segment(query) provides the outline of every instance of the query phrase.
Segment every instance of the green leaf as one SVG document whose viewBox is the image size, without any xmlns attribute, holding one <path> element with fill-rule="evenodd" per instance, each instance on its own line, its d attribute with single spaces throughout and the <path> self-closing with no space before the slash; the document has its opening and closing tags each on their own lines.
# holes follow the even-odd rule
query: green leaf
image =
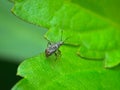
<svg viewBox="0 0 120 90">
<path fill-rule="evenodd" d="M 25 0 L 17 1 L 18 0 L 14 1 L 16 2 L 14 7 L 12 10 L 14 14 L 27 21 L 41 26 L 46 27 L 49 29 L 56 28 L 56 30 L 62 29 L 67 35 L 67 36 L 71 38 L 69 39 L 70 43 L 80 44 L 81 46 L 81 48 L 87 46 L 85 47 L 90 48 L 87 50 L 94 50 L 98 52 L 96 53 L 103 52 L 105 54 L 105 53 L 115 49 L 119 50 L 119 45 L 120 47 L 119 40 L 120 34 L 119 29 L 118 29 L 114 27 L 110 23 L 106 22 L 100 18 L 99 18 L 88 12 L 76 5 L 71 3 L 70 1 L 65 1 L 61 0 L 58 2 L 55 0 L 52 1 L 48 0 L 47 1 L 41 0 L 40 1 L 36 0 L 29 0 L 23 1 Z M 115 63 L 110 62 L 111 66 L 107 64 L 108 60 L 106 60 L 106 56 L 104 56 L 105 57 L 106 67 L 112 67 L 117 65 L 120 63 L 120 59 L 115 60 L 115 62 L 114 59 L 109 61 L 114 61 Z M 100 57 L 103 58 L 103 56 L 103 55 Z M 51 36 L 50 34 L 51 38 L 53 35 Z M 80 53 L 82 53 L 81 51 Z M 116 37 L 113 37 L 114 36 Z"/>
<path fill-rule="evenodd" d="M 53 54 L 51 57 L 47 58 L 45 57 L 44 53 L 38 56 L 32 58 L 25 61 L 19 66 L 17 75 L 18 74 L 25 78 L 18 83 L 16 85 L 12 90 L 27 90 L 25 89 L 32 90 L 54 90 L 52 89 L 59 90 L 100 90 L 114 90 L 114 88 L 117 90 L 119 90 L 120 86 L 119 85 L 119 80 L 118 78 L 120 74 L 120 70 L 114 70 L 104 69 L 103 66 L 103 62 L 95 62 L 87 61 L 80 59 L 78 58 L 80 57 L 76 57 L 75 53 L 77 48 L 70 49 L 72 48 L 68 46 L 63 46 L 60 48 L 62 52 L 62 57 L 61 55 L 60 59 L 55 60 L 56 57 Z M 66 52 L 69 51 L 71 52 Z"/>
<path fill-rule="evenodd" d="M 81 0 L 71 0 L 72 2 L 78 5 L 82 8 L 90 12 L 94 13 L 94 14 L 103 18 L 107 21 L 111 22 L 112 24 L 118 26 L 119 28 L 120 24 L 120 9 L 119 11 L 120 1 L 118 0 L 108 0 L 110 1 L 104 0 L 98 0 L 100 1 L 96 0 L 85 0 L 87 1 Z"/>
<path fill-rule="evenodd" d="M 50 30 L 46 33 L 45 37 L 52 42 L 56 42 L 56 43 L 60 41 L 62 35 L 62 39 L 65 40 L 65 45 L 61 46 L 60 51 L 61 49 L 62 55 L 61 57 L 57 57 L 57 61 L 56 62 L 56 57 L 53 55 L 48 58 L 45 57 L 44 53 L 40 55 L 27 60 L 21 64 L 18 70 L 18 75 L 20 75 L 24 77 L 25 78 L 14 87 L 13 90 L 15 90 L 26 87 L 24 84 L 27 84 L 28 88 L 29 89 L 40 90 L 38 89 L 47 90 L 51 90 L 55 89 L 60 90 L 67 90 L 72 89 L 72 90 L 76 89 L 81 90 L 79 89 L 85 90 L 87 89 L 92 90 L 96 90 L 100 89 L 105 90 L 114 89 L 119 90 L 118 79 L 120 72 L 119 70 L 110 70 L 104 69 L 104 66 L 110 68 L 115 66 L 119 64 L 120 62 L 119 43 L 120 33 L 119 28 L 113 26 L 113 23 L 107 21 L 89 12 L 82 8 L 78 5 L 69 0 L 58 0 L 60 1 L 54 0 L 15 0 L 15 5 L 12 10 L 13 13 L 17 16 L 28 22 L 44 27 L 48 28 Z M 99 63 L 97 59 L 102 60 L 104 60 L 104 62 L 100 61 L 99 60 Z M 61 36 L 62 32 L 63 30 L 63 36 L 62 34 Z M 66 40 L 64 39 L 69 38 Z M 87 60 L 90 59 L 92 60 Z"/>
</svg>

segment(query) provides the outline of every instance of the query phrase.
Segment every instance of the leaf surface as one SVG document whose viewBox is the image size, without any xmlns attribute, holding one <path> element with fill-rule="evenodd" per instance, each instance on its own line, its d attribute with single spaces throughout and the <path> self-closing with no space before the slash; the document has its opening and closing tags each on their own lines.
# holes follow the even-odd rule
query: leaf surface
<svg viewBox="0 0 120 90">
<path fill-rule="evenodd" d="M 60 41 L 62 35 L 62 39 L 65 40 L 65 45 L 61 46 L 60 51 L 61 49 L 62 55 L 62 56 L 57 58 L 57 61 L 55 60 L 56 58 L 54 55 L 48 58 L 45 57 L 44 53 L 40 55 L 27 60 L 21 64 L 18 70 L 18 74 L 24 77 L 26 79 L 24 82 L 24 79 L 13 88 L 13 90 L 15 90 L 20 89 L 17 87 L 23 87 L 27 79 L 28 83 L 27 85 L 28 85 L 37 90 L 40 88 L 43 90 L 51 90 L 55 89 L 60 90 L 67 90 L 72 89 L 72 90 L 76 89 L 81 90 L 79 89 L 85 90 L 87 89 L 92 90 L 101 89 L 105 90 L 106 89 L 110 89 L 116 87 L 117 90 L 119 88 L 118 81 L 120 81 L 116 78 L 120 75 L 119 70 L 118 71 L 112 70 L 107 70 L 103 68 L 106 67 L 110 68 L 115 66 L 119 64 L 120 62 L 120 55 L 119 50 L 120 50 L 119 46 L 120 46 L 119 42 L 120 34 L 119 28 L 113 26 L 112 22 L 108 22 L 102 18 L 98 17 L 95 15 L 85 10 L 78 5 L 69 0 L 59 0 L 59 2 L 56 0 L 21 0 L 15 0 L 15 5 L 13 9 L 12 10 L 14 14 L 26 21 L 49 29 L 45 36 L 48 39 L 52 42 L 56 42 L 56 43 Z M 113 82 L 111 78 L 114 77 L 115 82 Z M 103 61 L 99 61 L 96 59 L 105 60 Z M 108 85 L 104 85 L 105 83 L 109 83 Z M 108 81 L 107 77 L 109 77 L 110 79 Z M 69 38 L 66 40 L 64 39 Z M 63 35 L 62 33 L 63 30 Z M 87 59 L 92 59 L 90 60 Z"/>
<path fill-rule="evenodd" d="M 118 0 L 108 0 L 110 1 L 104 0 L 98 0 L 100 1 L 96 0 L 85 0 L 87 1 L 81 0 L 71 0 L 72 2 L 78 5 L 84 9 L 92 13 L 94 13 L 94 14 L 103 18 L 107 21 L 111 22 L 112 24 L 119 27 L 120 25 L 120 17 L 119 19 L 120 15 L 120 9 L 119 11 L 120 1 Z"/>
</svg>

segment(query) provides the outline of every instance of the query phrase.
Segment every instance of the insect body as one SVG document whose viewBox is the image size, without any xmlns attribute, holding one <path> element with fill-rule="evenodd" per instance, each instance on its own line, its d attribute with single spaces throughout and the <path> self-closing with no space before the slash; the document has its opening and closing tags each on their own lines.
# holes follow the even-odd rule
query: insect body
<svg viewBox="0 0 120 90">
<path fill-rule="evenodd" d="M 64 40 L 62 40 L 62 36 L 63 32 L 61 29 L 61 40 L 59 42 L 55 43 L 51 43 L 50 40 L 49 40 L 46 38 L 48 42 L 48 46 L 45 51 L 46 58 L 47 57 L 48 57 L 52 55 L 53 54 L 57 55 L 55 56 L 57 57 L 60 53 L 61 55 L 61 51 L 59 50 L 60 46 L 64 44 L 64 42 L 67 38 Z"/>
<path fill-rule="evenodd" d="M 56 57 L 57 56 L 59 52 L 60 55 L 60 51 L 59 48 L 62 44 L 63 45 L 64 42 L 63 41 L 59 41 L 61 42 L 51 44 L 50 42 L 49 45 L 46 49 L 45 52 L 46 57 L 48 57 L 54 53 L 55 53 Z"/>
</svg>

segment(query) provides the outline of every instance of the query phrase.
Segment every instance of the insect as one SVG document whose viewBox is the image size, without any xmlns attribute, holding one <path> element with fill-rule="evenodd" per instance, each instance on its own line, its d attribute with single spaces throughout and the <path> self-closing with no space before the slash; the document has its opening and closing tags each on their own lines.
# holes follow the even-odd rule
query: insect
<svg viewBox="0 0 120 90">
<path fill-rule="evenodd" d="M 45 50 L 45 54 L 47 58 L 48 57 L 52 55 L 53 54 L 55 54 L 55 56 L 61 55 L 61 51 L 59 50 L 60 46 L 64 44 L 64 42 L 66 39 L 63 41 L 62 42 L 62 37 L 63 31 L 61 29 L 61 38 L 60 42 L 55 43 L 51 43 L 50 40 L 49 40 L 46 38 L 48 42 L 48 46 Z"/>
<path fill-rule="evenodd" d="M 57 43 L 52 43 L 54 44 L 50 43 L 49 42 L 49 46 L 46 48 L 45 53 L 46 57 L 48 57 L 52 55 L 54 52 L 56 56 L 59 54 L 61 54 L 61 51 L 59 49 L 62 44 L 63 46 L 63 43 L 65 42 L 61 41 Z"/>
</svg>

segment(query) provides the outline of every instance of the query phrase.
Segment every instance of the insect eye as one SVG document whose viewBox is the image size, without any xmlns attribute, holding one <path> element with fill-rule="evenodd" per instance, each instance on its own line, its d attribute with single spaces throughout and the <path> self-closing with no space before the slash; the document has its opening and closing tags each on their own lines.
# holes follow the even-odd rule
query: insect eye
<svg viewBox="0 0 120 90">
<path fill-rule="evenodd" d="M 50 54 L 50 51 L 46 52 L 49 54 Z"/>
<path fill-rule="evenodd" d="M 50 51 L 48 50 L 44 51 L 47 53 L 45 54 L 50 54 Z"/>
</svg>

